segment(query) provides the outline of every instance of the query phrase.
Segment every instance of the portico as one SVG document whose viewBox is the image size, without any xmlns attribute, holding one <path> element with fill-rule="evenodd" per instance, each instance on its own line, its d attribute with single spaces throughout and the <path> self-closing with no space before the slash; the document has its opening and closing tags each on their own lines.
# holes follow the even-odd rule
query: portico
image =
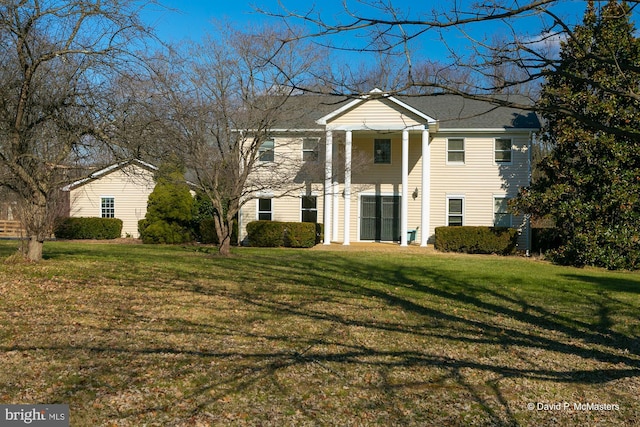
<svg viewBox="0 0 640 427">
<path fill-rule="evenodd" d="M 430 217 L 430 130 L 434 131 L 437 126 L 436 120 L 398 100 L 374 90 L 369 95 L 353 101 L 316 121 L 326 128 L 326 142 L 324 176 L 324 244 L 342 241 L 343 245 L 349 245 L 354 234 L 351 226 L 355 223 L 359 228 L 355 234 L 358 240 L 380 240 L 389 240 L 383 236 L 364 232 L 366 215 L 372 215 L 365 206 L 375 207 L 376 200 L 370 197 L 394 197 L 393 201 L 386 201 L 387 211 L 399 211 L 399 231 L 391 240 L 396 240 L 398 233 L 400 246 L 408 246 L 409 214 L 409 199 L 414 203 L 419 202 L 419 226 L 411 223 L 412 229 L 418 228 L 418 239 L 421 246 L 427 246 Z M 359 137 L 359 144 L 372 152 L 372 167 L 367 172 L 371 179 L 372 190 L 363 189 L 363 185 L 359 185 L 358 194 L 354 194 L 352 159 L 355 138 Z M 337 148 L 334 141 L 340 133 L 344 140 L 344 170 L 337 171 Z M 391 153 L 396 153 L 400 151 L 400 162 L 392 158 Z M 400 180 L 384 178 L 391 176 L 396 176 L 399 168 Z M 410 165 L 413 166 L 413 180 L 410 184 Z M 381 216 L 384 209 L 378 206 L 375 210 Z M 343 174 L 343 183 L 339 183 L 337 177 Z M 399 206 L 394 207 L 392 203 L 399 198 Z M 396 216 L 390 215 L 391 223 L 396 222 Z M 420 177 L 416 183 L 416 166 Z M 359 219 L 354 221 L 353 215 L 356 211 Z M 391 224 L 391 230 L 396 231 L 395 224 Z M 416 142 L 420 147 L 418 151 L 415 146 Z M 379 204 L 386 205 L 384 199 Z M 383 218 L 378 218 L 378 222 L 383 222 Z"/>
</svg>

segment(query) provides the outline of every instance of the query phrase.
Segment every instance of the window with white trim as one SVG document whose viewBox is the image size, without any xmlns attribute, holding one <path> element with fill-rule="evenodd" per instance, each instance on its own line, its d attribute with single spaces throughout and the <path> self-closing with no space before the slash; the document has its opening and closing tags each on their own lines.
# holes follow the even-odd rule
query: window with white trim
<svg viewBox="0 0 640 427">
<path fill-rule="evenodd" d="M 391 139 L 374 139 L 374 164 L 391 164 Z"/>
<path fill-rule="evenodd" d="M 302 222 L 308 222 L 317 223 L 317 196 L 308 195 L 310 196 L 302 196 L 301 201 L 301 218 Z"/>
<path fill-rule="evenodd" d="M 115 197 L 101 197 L 101 218 L 115 218 Z"/>
<path fill-rule="evenodd" d="M 302 145 L 302 155 L 303 161 L 312 161 L 314 162 L 318 160 L 318 152 L 319 138 L 303 138 Z"/>
<path fill-rule="evenodd" d="M 447 198 L 447 226 L 462 226 L 464 223 L 464 198 L 460 196 L 451 196 Z"/>
<path fill-rule="evenodd" d="M 272 220 L 273 216 L 272 203 L 272 198 L 259 198 L 257 202 L 258 206 L 257 213 L 257 220 Z"/>
<path fill-rule="evenodd" d="M 496 138 L 494 144 L 494 158 L 496 163 L 512 163 L 512 140 L 508 138 Z"/>
<path fill-rule="evenodd" d="M 465 164 L 465 140 L 462 138 L 449 138 L 447 141 L 447 163 L 456 164 Z"/>
<path fill-rule="evenodd" d="M 263 142 L 258 150 L 258 157 L 259 161 L 264 162 L 274 162 L 275 157 L 274 154 L 274 150 L 275 144 L 274 140 L 270 139 Z"/>
<path fill-rule="evenodd" d="M 512 216 L 508 209 L 508 198 L 504 196 L 494 196 L 494 227 L 512 227 Z"/>
</svg>

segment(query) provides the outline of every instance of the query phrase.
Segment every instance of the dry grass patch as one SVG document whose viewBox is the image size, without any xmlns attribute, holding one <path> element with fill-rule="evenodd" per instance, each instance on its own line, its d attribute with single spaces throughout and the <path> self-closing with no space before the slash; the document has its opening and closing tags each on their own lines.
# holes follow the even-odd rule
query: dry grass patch
<svg viewBox="0 0 640 427">
<path fill-rule="evenodd" d="M 242 249 L 226 260 L 189 247 L 46 243 L 48 259 L 39 264 L 3 265 L 0 283 L 0 403 L 69 403 L 72 425 L 140 426 L 259 425 L 632 425 L 639 423 L 640 351 L 638 327 L 640 275 L 562 268 L 516 258 L 480 257 L 354 252 Z M 573 403 L 616 404 L 618 410 L 574 410 Z M 570 409 L 528 410 L 528 405 L 565 403 L 571 403 Z M 1 242 L 0 253 L 10 254 L 10 243 Z"/>
</svg>

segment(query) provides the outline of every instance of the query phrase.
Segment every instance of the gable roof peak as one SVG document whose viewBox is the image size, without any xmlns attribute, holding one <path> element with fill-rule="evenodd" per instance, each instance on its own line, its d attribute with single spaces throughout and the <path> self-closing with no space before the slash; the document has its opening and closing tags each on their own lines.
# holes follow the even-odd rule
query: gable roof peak
<svg viewBox="0 0 640 427">
<path fill-rule="evenodd" d="M 405 110 L 410 112 L 422 118 L 427 123 L 435 123 L 436 120 L 423 112 L 392 96 L 388 93 L 378 88 L 374 88 L 368 93 L 363 95 L 322 117 L 315 121 L 320 125 L 327 125 L 328 121 L 329 121 L 343 113 L 357 107 L 357 106 L 370 100 L 383 98 L 388 100 Z"/>
</svg>

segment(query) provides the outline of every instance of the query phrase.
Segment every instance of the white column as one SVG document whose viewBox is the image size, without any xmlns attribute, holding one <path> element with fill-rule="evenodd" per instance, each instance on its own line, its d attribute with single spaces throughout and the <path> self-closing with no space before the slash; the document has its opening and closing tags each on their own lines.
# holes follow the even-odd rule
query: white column
<svg viewBox="0 0 640 427">
<path fill-rule="evenodd" d="M 332 150 L 333 142 L 332 131 L 326 131 L 325 158 L 325 169 L 324 192 L 324 216 L 323 220 L 324 224 L 324 245 L 330 245 L 331 241 L 332 209 L 332 200 L 333 196 L 332 191 L 332 165 L 333 155 Z"/>
<path fill-rule="evenodd" d="M 428 238 L 430 221 L 430 151 L 429 132 L 428 128 L 422 131 L 422 168 L 421 191 L 421 214 L 420 237 L 420 246 L 427 246 L 427 242 Z"/>
<path fill-rule="evenodd" d="M 408 214 L 408 168 L 409 134 L 407 130 L 402 130 L 402 176 L 401 187 L 402 185 L 401 194 L 401 246 L 407 246 Z"/>
<path fill-rule="evenodd" d="M 351 196 L 351 172 L 352 150 L 352 131 L 348 130 L 345 136 L 345 165 L 344 188 L 344 221 L 343 230 L 344 232 L 343 245 L 350 245 L 350 218 Z"/>
<path fill-rule="evenodd" d="M 339 240 L 339 234 L 338 236 L 339 226 L 339 204 L 340 198 L 338 176 L 336 172 L 334 175 L 332 186 L 333 201 L 332 226 L 332 236 L 331 240 L 335 242 Z M 334 148 L 333 153 L 334 159 L 333 157 L 334 164 L 338 165 L 338 150 Z"/>
</svg>

